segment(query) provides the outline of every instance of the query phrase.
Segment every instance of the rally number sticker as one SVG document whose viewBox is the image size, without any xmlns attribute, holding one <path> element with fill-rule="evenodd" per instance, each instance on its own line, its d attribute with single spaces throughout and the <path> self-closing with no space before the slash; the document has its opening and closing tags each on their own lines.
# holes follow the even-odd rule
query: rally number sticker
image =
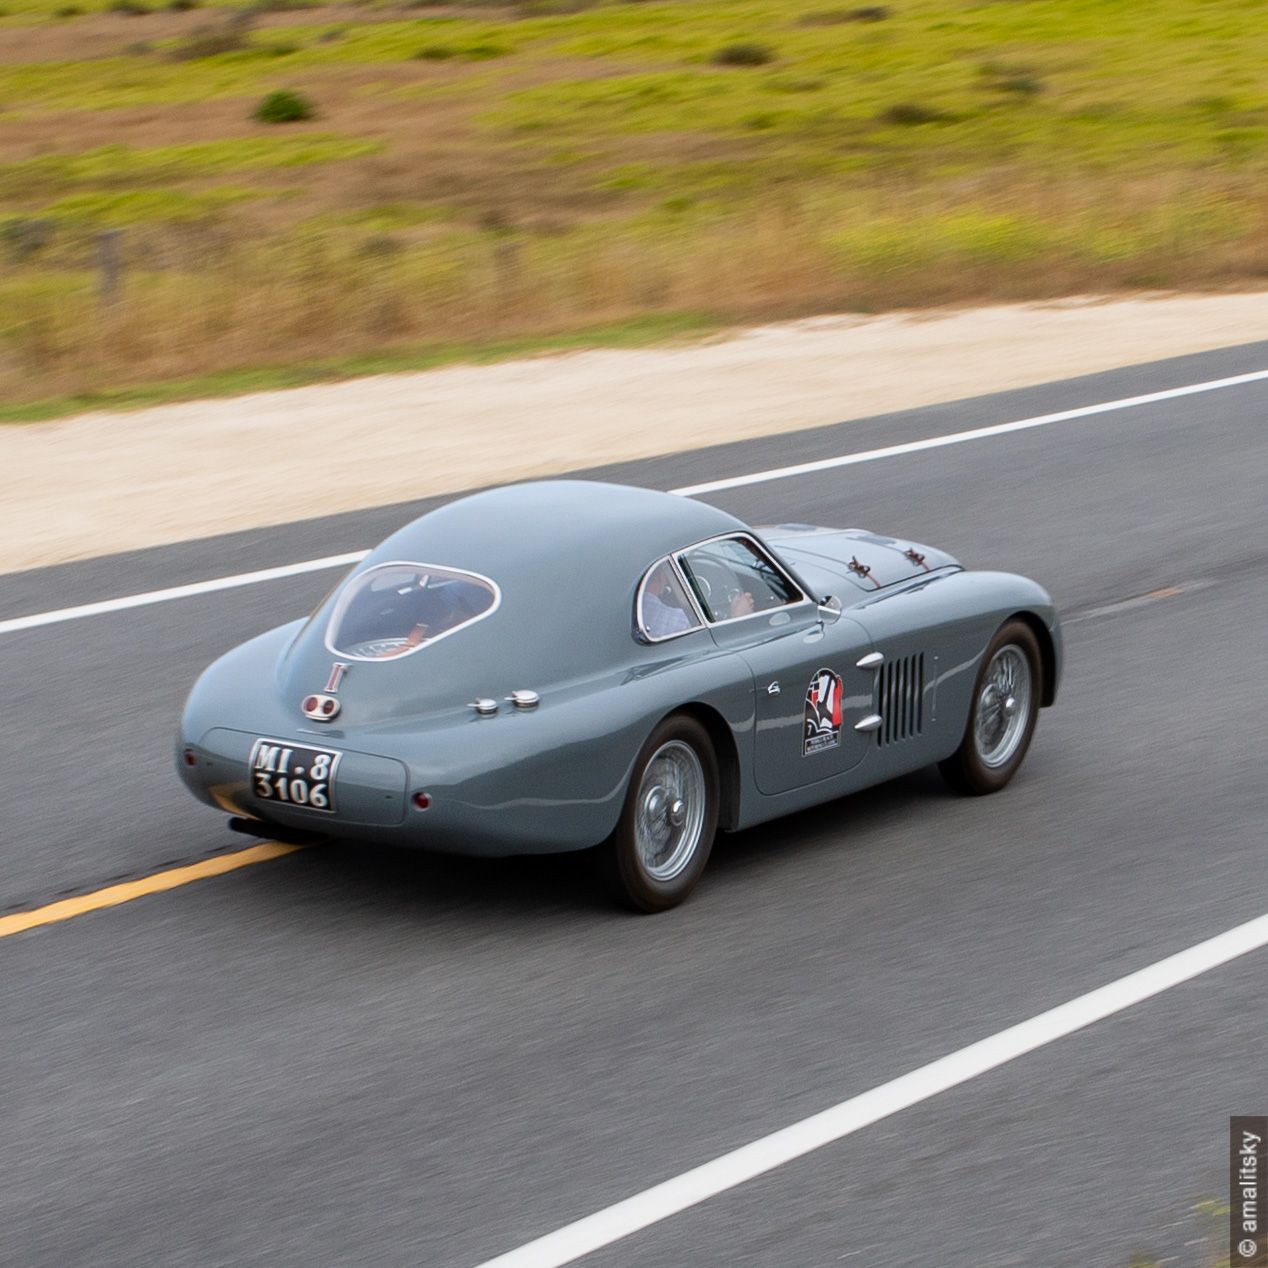
<svg viewBox="0 0 1268 1268">
<path fill-rule="evenodd" d="M 841 739 L 842 713 L 842 678 L 832 670 L 825 668 L 817 671 L 811 679 L 806 696 L 804 716 L 804 756 L 838 747 Z"/>
</svg>

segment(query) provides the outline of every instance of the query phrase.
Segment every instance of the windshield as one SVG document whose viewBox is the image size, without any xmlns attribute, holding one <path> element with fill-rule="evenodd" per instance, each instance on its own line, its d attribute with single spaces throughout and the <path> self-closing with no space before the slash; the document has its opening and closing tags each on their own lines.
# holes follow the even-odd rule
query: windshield
<svg viewBox="0 0 1268 1268">
<path fill-rule="evenodd" d="M 477 574 L 425 564 L 400 562 L 377 565 L 351 580 L 332 613 L 327 636 L 328 647 L 336 654 L 362 660 L 388 659 L 408 654 L 493 612 L 501 598 L 496 583 Z"/>
</svg>

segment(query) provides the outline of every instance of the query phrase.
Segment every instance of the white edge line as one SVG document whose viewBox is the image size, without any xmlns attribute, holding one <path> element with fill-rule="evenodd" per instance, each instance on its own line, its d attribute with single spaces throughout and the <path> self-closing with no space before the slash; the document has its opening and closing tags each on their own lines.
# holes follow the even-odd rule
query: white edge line
<svg viewBox="0 0 1268 1268">
<path fill-rule="evenodd" d="M 1006 423 L 865 451 L 668 490 L 680 496 L 694 496 L 880 460 L 1198 394 L 1268 379 L 1268 369 Z M 0 621 L 0 635 L 68 621 L 349 565 L 362 559 L 369 551 L 359 551 L 200 582 Z"/>
<path fill-rule="evenodd" d="M 1083 407 L 867 451 L 673 489 L 673 493 L 692 496 L 766 482 L 978 440 L 1110 412 L 1132 408 L 1268 379 L 1268 369 Z"/>
<path fill-rule="evenodd" d="M 0 620 L 0 635 L 65 621 L 115 612 L 318 571 L 351 565 L 365 557 L 367 550 L 332 556 L 142 593 L 12 619 Z"/>
<path fill-rule="evenodd" d="M 478 1268 L 557 1268 L 919 1103 L 1268 944 L 1268 918 L 1268 913 L 1216 936 L 755 1141 L 486 1262 Z"/>
</svg>

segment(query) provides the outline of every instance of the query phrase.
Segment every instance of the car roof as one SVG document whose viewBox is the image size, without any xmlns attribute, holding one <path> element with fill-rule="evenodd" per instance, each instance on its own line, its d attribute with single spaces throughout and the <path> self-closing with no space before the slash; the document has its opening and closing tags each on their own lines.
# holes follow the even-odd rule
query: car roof
<svg viewBox="0 0 1268 1268">
<path fill-rule="evenodd" d="M 454 635 L 422 648 L 418 657 L 398 658 L 440 680 L 488 682 L 490 665 L 515 680 L 508 685 L 533 688 L 568 675 L 596 671 L 628 661 L 640 646 L 633 639 L 633 605 L 637 587 L 648 567 L 664 555 L 704 539 L 747 529 L 740 520 L 706 503 L 662 492 L 594 481 L 558 480 L 506 486 L 463 497 L 429 512 L 392 535 L 366 557 L 344 585 L 371 568 L 394 561 L 427 564 L 475 573 L 494 581 L 501 593 L 497 609 Z M 321 641 L 343 586 L 322 603 L 297 650 L 317 661 L 329 655 Z"/>
<path fill-rule="evenodd" d="M 408 560 L 465 569 L 492 577 L 503 589 L 575 582 L 584 575 L 590 586 L 617 586 L 622 594 L 635 584 L 648 565 L 661 555 L 708 537 L 747 529 L 740 520 L 703 502 L 663 492 L 595 481 L 551 480 L 504 486 L 464 497 L 433 510 L 387 539 L 365 563 Z"/>
</svg>

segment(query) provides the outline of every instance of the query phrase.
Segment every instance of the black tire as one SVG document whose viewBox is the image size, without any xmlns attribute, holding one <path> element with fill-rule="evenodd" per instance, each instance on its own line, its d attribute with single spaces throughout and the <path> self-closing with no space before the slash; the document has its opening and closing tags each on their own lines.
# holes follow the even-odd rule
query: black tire
<svg viewBox="0 0 1268 1268">
<path fill-rule="evenodd" d="M 670 909 L 686 899 L 705 868 L 717 829 L 720 782 L 716 755 L 706 729 L 690 717 L 675 714 L 660 723 L 643 746 L 634 765 L 621 817 L 611 837 L 597 851 L 602 871 L 611 893 L 621 904 L 644 914 Z M 666 851 L 658 869 L 639 842 L 652 846 L 663 831 Z M 690 803 L 675 792 L 690 793 L 693 787 L 698 791 Z M 663 783 L 655 778 L 658 771 L 668 778 Z M 650 770 L 652 783 L 646 786 Z"/>
<path fill-rule="evenodd" d="M 1043 665 L 1037 638 L 1027 622 L 1015 619 L 1007 622 L 998 630 L 985 651 L 974 687 L 968 719 L 960 746 L 952 756 L 939 764 L 940 773 L 954 791 L 968 795 L 982 795 L 997 792 L 1008 784 L 1024 760 L 1033 736 L 1043 692 Z M 1010 648 L 1024 658 L 1029 670 L 1024 717 L 1020 719 L 1014 732 L 1010 734 L 1011 716 L 1004 711 L 1008 697 L 1002 697 L 992 673 L 1011 664 L 1016 669 L 1018 664 L 1006 655 L 998 664 L 996 658 Z M 978 733 L 980 717 L 989 737 L 999 726 L 1000 742 L 993 751 Z"/>
</svg>

